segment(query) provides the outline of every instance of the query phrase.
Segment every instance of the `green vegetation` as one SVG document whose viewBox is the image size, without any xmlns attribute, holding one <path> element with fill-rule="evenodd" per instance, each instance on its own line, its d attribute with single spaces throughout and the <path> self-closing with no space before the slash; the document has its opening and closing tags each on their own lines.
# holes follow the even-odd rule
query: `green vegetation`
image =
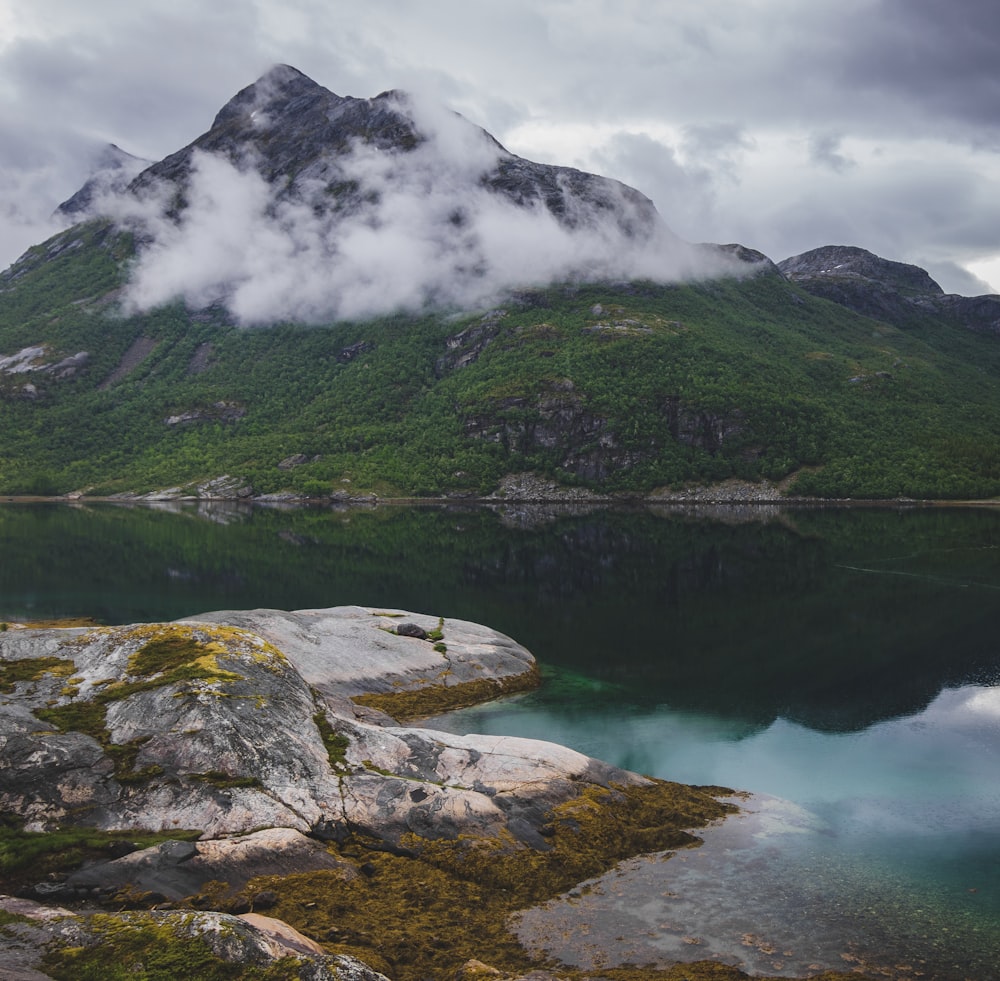
<svg viewBox="0 0 1000 981">
<path fill-rule="evenodd" d="M 344 772 L 349 769 L 346 759 L 346 751 L 349 745 L 349 737 L 335 731 L 328 720 L 325 712 L 321 710 L 313 715 L 313 720 L 319 731 L 323 742 L 328 754 L 330 764 L 332 769 L 337 772 Z"/>
<path fill-rule="evenodd" d="M 23 815 L 0 815 L 0 892 L 14 893 L 27 882 L 36 882 L 49 873 L 72 871 L 88 860 L 108 859 L 112 846 L 126 843 L 137 848 L 146 848 L 168 840 L 197 840 L 201 831 L 179 830 L 156 834 L 144 832 L 105 832 L 87 828 L 61 828 L 55 831 L 42 833 L 22 830 Z"/>
<path fill-rule="evenodd" d="M 71 660 L 53 657 L 44 657 L 16 660 L 8 660 L 0 661 L 0 693 L 12 693 L 17 682 L 36 681 L 46 674 L 61 677 L 68 677 L 75 672 L 75 664 Z"/>
<path fill-rule="evenodd" d="M 492 491 L 505 474 L 531 470 L 563 484 L 637 493 L 663 486 L 794 477 L 793 493 L 841 497 L 989 497 L 1000 493 L 1000 342 L 920 313 L 905 327 L 888 326 L 807 294 L 774 275 L 676 286 L 595 284 L 525 292 L 493 313 L 401 315 L 360 323 L 239 329 L 220 308 L 191 314 L 178 304 L 140 315 L 120 316 L 112 303 L 130 241 L 97 223 L 74 228 L 39 248 L 0 294 L 0 356 L 42 346 L 50 363 L 85 349 L 91 357 L 86 367 L 66 379 L 43 373 L 0 375 L 0 493 L 46 495 L 81 490 L 94 494 L 184 486 L 225 475 L 259 493 L 286 491 L 313 497 L 374 492 L 381 496 L 476 495 Z"/>
<path fill-rule="evenodd" d="M 123 916 L 95 915 L 92 920 L 93 941 L 89 946 L 65 947 L 51 951 L 43 960 L 44 970 L 58 981 L 176 981 L 179 977 L 202 981 L 229 981 L 236 978 L 251 981 L 298 981 L 303 962 L 294 957 L 283 958 L 266 967 L 240 961 L 227 961 L 215 954 L 206 939 L 197 933 L 188 936 L 180 935 L 176 926 L 165 923 L 149 913 L 134 913 Z"/>
<path fill-rule="evenodd" d="M 408 722 L 479 704 L 504 696 L 532 690 L 540 684 L 540 676 L 537 667 L 518 675 L 500 679 L 483 679 L 451 685 L 428 685 L 417 689 L 357 695 L 351 698 L 355 703 L 380 710 L 391 716 L 399 722 Z"/>
</svg>

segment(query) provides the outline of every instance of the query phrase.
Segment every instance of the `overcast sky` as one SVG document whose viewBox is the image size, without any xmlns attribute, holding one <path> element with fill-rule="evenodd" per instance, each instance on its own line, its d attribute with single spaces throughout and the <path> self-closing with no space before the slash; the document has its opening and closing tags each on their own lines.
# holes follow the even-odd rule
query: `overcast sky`
<svg viewBox="0 0 1000 981">
<path fill-rule="evenodd" d="M 1000 3 L 988 0 L 364 0 L 0 0 L 0 267 L 49 234 L 48 215 L 85 180 L 94 151 L 109 141 L 148 159 L 159 159 L 205 132 L 221 105 L 277 62 L 291 64 L 337 94 L 367 97 L 395 87 L 427 93 L 489 130 L 510 150 L 530 159 L 578 167 L 622 180 L 649 195 L 674 232 L 690 241 L 741 242 L 778 260 L 826 244 L 858 245 L 890 258 L 922 265 L 951 293 L 1000 292 Z"/>
</svg>

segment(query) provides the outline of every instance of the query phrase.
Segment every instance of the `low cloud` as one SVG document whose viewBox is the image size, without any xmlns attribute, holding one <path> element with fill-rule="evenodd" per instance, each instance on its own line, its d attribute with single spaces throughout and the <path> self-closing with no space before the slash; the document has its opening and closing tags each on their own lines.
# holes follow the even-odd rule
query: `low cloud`
<svg viewBox="0 0 1000 981">
<path fill-rule="evenodd" d="M 309 165 L 288 188 L 269 184 L 254 166 L 252 154 L 240 163 L 195 150 L 185 197 L 188 205 L 177 220 L 166 216 L 175 187 L 160 185 L 140 199 L 130 196 L 104 199 L 101 209 L 140 229 L 142 245 L 131 275 L 126 306 L 143 311 L 180 298 L 194 309 L 221 302 L 244 324 L 261 324 L 279 321 L 325 322 L 431 307 L 473 308 L 490 302 L 512 288 L 575 280 L 648 278 L 663 281 L 747 271 L 729 260 L 682 243 L 659 221 L 644 227 L 636 196 L 615 182 L 606 182 L 599 206 L 585 204 L 563 181 L 561 219 L 538 201 L 519 206 L 482 182 L 508 154 L 492 138 L 457 115 L 417 100 L 404 105 L 426 140 L 407 152 L 387 152 L 363 145 Z M 642 231 L 629 235 L 622 227 L 630 223 Z"/>
</svg>

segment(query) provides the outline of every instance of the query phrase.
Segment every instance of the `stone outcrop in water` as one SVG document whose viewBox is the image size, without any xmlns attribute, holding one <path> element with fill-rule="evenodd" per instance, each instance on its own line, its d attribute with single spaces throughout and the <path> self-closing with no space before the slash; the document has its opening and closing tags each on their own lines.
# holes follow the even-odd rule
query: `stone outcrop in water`
<svg viewBox="0 0 1000 981">
<path fill-rule="evenodd" d="M 302 930 L 295 913 L 363 889 L 373 875 L 376 898 L 412 888 L 409 876 L 433 877 L 437 889 L 463 889 L 469 875 L 495 882 L 480 900 L 498 908 L 571 885 L 626 854 L 678 846 L 694 840 L 685 830 L 732 810 L 703 791 L 646 779 L 548 742 L 499 736 L 460 736 L 401 723 L 399 719 L 535 686 L 538 672 L 531 654 L 510 638 L 477 624 L 399 611 L 341 607 L 327 610 L 217 612 L 175 622 L 94 628 L 8 629 L 0 633 L 0 814 L 13 833 L 96 831 L 112 836 L 99 859 L 54 877 L 22 871 L 17 888 L 23 897 L 52 903 L 151 908 L 165 903 L 217 910 L 210 914 L 147 913 L 115 920 L 116 943 L 125 932 L 212 947 L 211 957 L 256 964 L 278 942 L 305 959 L 313 955 L 282 936 L 285 924 L 233 923 L 222 914 L 259 914 L 276 906 Z M 46 929 L 51 940 L 87 951 L 103 942 L 107 921 L 75 914 Z M 376 979 L 382 976 L 358 963 L 333 963 L 317 953 L 299 977 Z M 24 953 L 40 928 L 36 909 L 13 935 L 0 935 L 0 957 L 17 948 L 28 978 L 39 963 Z M 321 898 L 288 906 L 288 882 L 301 882 Z M 143 847 L 131 838 L 159 834 L 160 842 Z"/>
<path fill-rule="evenodd" d="M 470 688 L 474 697 L 534 685 L 536 665 L 528 652 L 507 637 L 477 625 L 397 612 L 341 608 L 326 611 L 215 613 L 176 623 L 49 631 L 8 631 L 0 641 L 8 677 L 19 676 L 0 710 L 4 764 L 0 772 L 0 811 L 20 815 L 29 831 L 69 824 L 107 830 L 193 828 L 210 838 L 271 826 L 337 840 L 362 827 L 395 848 L 407 832 L 435 839 L 469 831 L 490 835 L 509 827 L 517 838 L 538 840 L 537 829 L 526 823 L 522 787 L 529 786 L 532 802 L 549 795 L 545 787 L 625 776 L 561 747 L 526 740 L 453 736 L 389 724 L 390 716 L 351 700 L 365 695 L 398 698 L 431 691 L 447 699 Z M 416 624 L 427 639 L 396 633 L 400 624 Z"/>
</svg>

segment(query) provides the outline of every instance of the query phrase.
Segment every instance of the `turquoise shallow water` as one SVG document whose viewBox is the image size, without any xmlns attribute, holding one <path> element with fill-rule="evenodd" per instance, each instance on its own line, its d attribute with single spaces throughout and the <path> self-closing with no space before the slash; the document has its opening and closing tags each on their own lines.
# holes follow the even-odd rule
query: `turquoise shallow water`
<svg viewBox="0 0 1000 981">
<path fill-rule="evenodd" d="M 456 713 L 429 722 L 451 730 L 528 735 L 565 744 L 630 769 L 670 779 L 756 791 L 741 815 L 705 832 L 705 845 L 669 859 L 632 861 L 579 894 L 521 916 L 519 932 L 528 945 L 587 968 L 714 958 L 754 972 L 796 977 L 821 968 L 866 965 L 894 978 L 987 979 L 1000 977 L 1000 687 L 971 685 L 942 691 L 923 712 L 848 733 L 823 733 L 780 719 L 759 730 L 706 714 L 632 705 L 622 689 L 588 690 L 578 678 L 555 678 L 539 693 Z"/>
<path fill-rule="evenodd" d="M 764 835 L 747 817 L 710 832 L 702 848 L 621 876 L 591 892 L 617 896 L 616 905 L 594 912 L 580 896 L 550 916 L 573 915 L 559 928 L 579 940 L 568 948 L 605 957 L 720 958 L 772 973 L 807 973 L 812 963 L 840 967 L 874 959 L 894 977 L 997 979 L 1000 938 L 1000 509 L 739 509 L 568 512 L 527 507 L 283 511 L 226 506 L 141 508 L 0 505 L 0 619 L 86 614 L 111 624 L 175 618 L 218 609 L 297 609 L 352 604 L 400 608 L 491 624 L 525 644 L 539 658 L 547 682 L 538 693 L 448 718 L 440 724 L 469 731 L 508 732 L 558 741 L 631 769 L 682 781 L 751 790 L 769 803 Z M 528 943 L 559 934 L 541 914 L 523 925 Z"/>
</svg>

